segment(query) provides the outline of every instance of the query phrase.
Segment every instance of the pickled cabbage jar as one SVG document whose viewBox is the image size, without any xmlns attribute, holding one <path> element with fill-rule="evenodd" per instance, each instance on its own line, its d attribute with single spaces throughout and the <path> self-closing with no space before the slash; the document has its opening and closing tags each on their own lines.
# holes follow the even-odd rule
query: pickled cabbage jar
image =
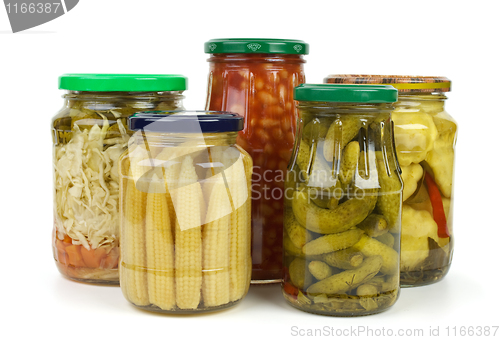
<svg viewBox="0 0 500 340">
<path fill-rule="evenodd" d="M 283 243 L 285 268 L 283 273 L 282 292 L 287 302 L 298 309 L 312 313 L 337 316 L 355 316 L 372 314 L 384 311 L 394 304 L 398 297 L 400 273 L 399 257 L 402 185 L 393 142 L 393 134 L 390 115 L 397 97 L 397 90 L 390 86 L 377 86 L 318 84 L 304 84 L 294 90 L 300 113 L 299 129 L 292 158 L 289 165 L 286 181 Z"/>
<path fill-rule="evenodd" d="M 243 119 L 233 114 L 202 111 L 152 114 L 138 113 L 129 118 L 129 126 L 135 132 L 129 143 L 129 149 L 120 159 L 121 224 L 121 238 L 120 284 L 123 293 L 130 303 L 143 309 L 166 313 L 194 313 L 224 309 L 237 303 L 246 295 L 250 282 L 251 266 L 250 243 L 250 216 L 251 204 L 250 187 L 252 160 L 242 148 L 236 145 L 237 134 L 243 127 Z"/>
<path fill-rule="evenodd" d="M 52 120 L 54 180 L 54 215 L 53 254 L 58 269 L 64 276 L 77 281 L 106 284 L 118 284 L 119 238 L 119 201 L 118 158 L 126 148 L 130 134 L 127 124 L 126 118 L 138 111 L 156 109 L 183 109 L 182 92 L 186 90 L 187 78 L 177 75 L 129 75 L 107 74 L 66 74 L 59 78 L 59 88 L 67 91 L 64 97 L 64 106 Z"/>
<path fill-rule="evenodd" d="M 252 283 L 266 283 L 279 282 L 281 277 L 282 257 L 283 201 L 284 176 L 292 151 L 296 131 L 297 111 L 293 102 L 293 87 L 305 82 L 303 54 L 308 54 L 308 45 L 298 40 L 268 39 L 216 39 L 208 41 L 205 45 L 205 52 L 210 53 L 209 66 L 207 109 L 230 111 L 245 117 L 245 127 L 239 134 L 237 141 L 253 158 L 255 167 L 252 183 L 252 248 L 253 267 L 252 272 Z"/>
<path fill-rule="evenodd" d="M 404 183 L 402 217 L 401 262 L 401 286 L 408 287 L 426 285 L 440 281 L 448 272 L 452 261 L 454 237 L 453 232 L 453 193 L 454 151 L 456 140 L 457 124 L 444 108 L 446 97 L 445 93 L 451 90 L 451 81 L 443 77 L 340 75 L 332 75 L 325 79 L 329 83 L 389 83 L 399 90 L 399 98 L 392 116 L 394 122 L 396 149 Z"/>
</svg>

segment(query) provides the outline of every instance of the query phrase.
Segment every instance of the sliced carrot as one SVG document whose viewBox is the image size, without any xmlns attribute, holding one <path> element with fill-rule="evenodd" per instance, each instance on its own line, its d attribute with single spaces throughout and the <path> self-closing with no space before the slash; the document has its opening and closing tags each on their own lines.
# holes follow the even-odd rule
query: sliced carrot
<svg viewBox="0 0 500 340">
<path fill-rule="evenodd" d="M 86 248 L 82 246 L 81 248 L 81 252 L 83 260 L 85 264 L 88 268 L 99 268 L 101 263 L 102 258 L 106 255 L 106 249 L 104 248 L 100 248 L 87 250 Z"/>
<path fill-rule="evenodd" d="M 65 233 L 64 239 L 62 240 L 65 244 L 66 242 L 66 245 L 71 245 L 72 243 L 72 239 L 66 234 Z"/>
<path fill-rule="evenodd" d="M 85 267 L 85 264 L 82 258 L 82 256 L 80 250 L 81 246 L 73 245 L 69 246 L 68 245 L 65 249 L 67 254 L 68 254 L 69 260 L 69 264 L 74 266 L 77 267 Z"/>
<path fill-rule="evenodd" d="M 63 241 L 57 239 L 55 245 L 58 251 L 65 252 L 65 250 L 66 244 L 62 242 Z"/>
<path fill-rule="evenodd" d="M 69 263 L 69 259 L 68 256 L 65 251 L 61 251 L 59 250 L 57 254 L 58 254 L 57 261 L 60 263 L 64 265 L 67 265 Z"/>
<path fill-rule="evenodd" d="M 117 267 L 119 259 L 119 247 L 116 247 L 112 249 L 104 259 L 102 267 L 106 269 L 112 269 Z"/>
</svg>

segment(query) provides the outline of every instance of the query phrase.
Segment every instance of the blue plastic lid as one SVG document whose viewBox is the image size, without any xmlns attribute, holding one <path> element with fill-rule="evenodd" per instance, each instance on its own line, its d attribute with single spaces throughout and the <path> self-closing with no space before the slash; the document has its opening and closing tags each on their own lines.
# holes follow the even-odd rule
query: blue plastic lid
<svg viewBox="0 0 500 340">
<path fill-rule="evenodd" d="M 146 111 L 142 112 L 138 112 L 128 118 L 129 129 L 133 131 L 143 130 L 148 132 L 183 133 L 210 133 L 235 132 L 243 130 L 243 118 L 233 113 L 221 111 Z"/>
</svg>

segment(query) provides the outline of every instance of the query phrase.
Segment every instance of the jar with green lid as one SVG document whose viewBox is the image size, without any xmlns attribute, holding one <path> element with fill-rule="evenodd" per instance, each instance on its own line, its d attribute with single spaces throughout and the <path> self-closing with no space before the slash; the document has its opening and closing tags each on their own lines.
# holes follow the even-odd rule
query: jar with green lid
<svg viewBox="0 0 500 340">
<path fill-rule="evenodd" d="M 254 175 L 252 179 L 252 259 L 253 263 L 252 276 L 252 284 L 278 283 L 281 278 L 282 256 L 283 204 L 284 175 L 292 152 L 297 126 L 298 113 L 293 100 L 293 88 L 305 82 L 304 56 L 308 54 L 309 46 L 304 41 L 287 39 L 255 39 L 235 38 L 233 39 L 213 39 L 205 43 L 205 52 L 210 54 L 207 99 L 207 109 L 235 112 L 245 118 L 245 126 L 238 136 L 237 143 L 250 154 L 254 162 Z"/>
<path fill-rule="evenodd" d="M 283 294 L 288 303 L 301 310 L 318 314 L 337 316 L 357 316 L 378 313 L 391 307 L 398 299 L 400 271 L 399 257 L 402 185 L 394 147 L 391 113 L 398 91 L 390 86 L 314 84 L 305 84 L 295 88 L 295 96 L 300 114 L 299 129 L 285 184 L 285 205 L 283 241 L 285 266 L 282 287 Z"/>
<path fill-rule="evenodd" d="M 453 228 L 453 198 L 454 152 L 458 125 L 445 109 L 446 94 L 451 88 L 451 81 L 446 77 L 375 75 L 329 75 L 324 82 L 336 83 L 390 84 L 399 90 L 399 98 L 392 116 L 394 123 L 396 149 L 404 183 L 402 217 L 401 260 L 401 286 L 408 287 L 425 285 L 440 281 L 448 273 L 452 260 L 454 239 Z"/>
<path fill-rule="evenodd" d="M 226 112 L 188 111 L 150 113 L 142 112 L 129 117 L 129 128 L 134 131 L 127 152 L 120 158 L 121 238 L 120 285 L 123 293 L 129 302 L 142 309 L 171 314 L 190 314 L 225 309 L 238 303 L 247 293 L 250 283 L 251 264 L 250 247 L 250 211 L 251 207 L 250 184 L 252 169 L 252 160 L 242 148 L 236 145 L 237 134 L 243 127 L 243 118 Z"/>
<path fill-rule="evenodd" d="M 54 181 L 54 216 L 53 249 L 54 258 L 59 271 L 68 278 L 78 281 L 106 284 L 119 284 L 118 266 L 119 256 L 119 201 L 118 158 L 126 148 L 131 134 L 127 126 L 127 117 L 138 111 L 149 110 L 182 109 L 183 92 L 187 87 L 187 78 L 179 75 L 119 74 L 65 74 L 59 78 L 59 88 L 66 90 L 63 107 L 52 120 Z"/>
</svg>

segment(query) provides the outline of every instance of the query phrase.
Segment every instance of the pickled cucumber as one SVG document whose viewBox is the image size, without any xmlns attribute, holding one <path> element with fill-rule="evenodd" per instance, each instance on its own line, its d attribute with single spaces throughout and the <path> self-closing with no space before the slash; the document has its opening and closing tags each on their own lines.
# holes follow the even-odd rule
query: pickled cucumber
<svg viewBox="0 0 500 340">
<path fill-rule="evenodd" d="M 387 222 L 383 216 L 378 214 L 371 214 L 359 224 L 356 227 L 364 231 L 368 236 L 372 237 L 376 237 L 384 234 L 388 232 L 388 226 Z"/>
<path fill-rule="evenodd" d="M 348 248 L 357 243 L 360 239 L 363 233 L 360 229 L 355 228 L 339 233 L 326 235 L 313 240 L 307 243 L 303 246 L 302 250 L 306 255 L 319 255 L 331 252 Z"/>
<path fill-rule="evenodd" d="M 329 234 L 342 232 L 355 226 L 365 219 L 374 208 L 377 201 L 377 191 L 372 189 L 367 189 L 361 192 L 365 196 L 362 198 L 352 198 L 340 204 L 333 209 L 321 209 L 311 202 L 309 202 L 307 193 L 300 191 L 295 192 L 292 199 L 292 208 L 296 219 L 302 226 L 311 231 L 322 234 Z"/>
<path fill-rule="evenodd" d="M 310 157 L 311 155 L 310 150 L 310 146 L 306 143 L 301 140 L 299 146 L 299 148 L 297 154 L 296 162 L 299 168 L 301 173 L 305 178 L 309 171 Z"/>
<path fill-rule="evenodd" d="M 339 199 L 335 198 L 337 197 L 334 197 L 330 198 L 330 199 L 327 204 L 327 208 L 331 210 L 335 209 L 338 205 L 339 203 Z"/>
<path fill-rule="evenodd" d="M 332 275 L 333 275 L 333 270 L 329 265 L 324 262 L 320 261 L 311 261 L 308 266 L 309 272 L 318 280 L 322 280 Z"/>
<path fill-rule="evenodd" d="M 330 126 L 326 135 L 325 139 L 325 143 L 323 149 L 323 155 L 327 162 L 333 162 L 335 149 L 337 144 L 340 150 L 344 149 L 348 142 L 352 140 L 358 133 L 362 125 L 362 123 L 358 117 L 354 117 L 344 116 L 344 117 L 336 119 Z"/>
<path fill-rule="evenodd" d="M 340 170 L 339 177 L 343 184 L 349 184 L 353 181 L 354 173 L 357 167 L 360 154 L 360 147 L 358 141 L 353 141 L 348 143 L 343 152 L 342 158 L 340 166 Z"/>
<path fill-rule="evenodd" d="M 356 291 L 357 294 L 360 298 L 359 302 L 362 307 L 369 311 L 378 308 L 378 305 L 375 299 L 379 291 L 378 291 L 377 287 L 370 284 L 364 284 L 360 286 L 359 286 Z"/>
<path fill-rule="evenodd" d="M 302 289 L 310 285 L 312 281 L 312 277 L 307 268 L 307 264 L 305 260 L 300 258 L 296 258 L 296 259 L 292 261 L 289 267 L 289 272 L 291 281 L 297 288 Z"/>
<path fill-rule="evenodd" d="M 291 240 L 289 236 L 285 234 L 283 241 L 283 246 L 286 255 L 290 255 L 303 258 L 305 257 L 305 255 L 302 251 L 302 248 L 297 247 Z"/>
<path fill-rule="evenodd" d="M 307 188 L 309 199 L 317 205 L 318 207 L 326 209 L 333 209 L 338 206 L 338 201 L 342 198 L 343 194 L 343 190 L 340 181 L 337 181 L 337 183 L 334 187 L 326 189 L 320 189 L 312 187 Z"/>
<path fill-rule="evenodd" d="M 369 284 L 375 286 L 379 289 L 381 289 L 382 285 L 386 284 L 385 275 L 382 276 L 376 276 L 367 282 Z"/>
<path fill-rule="evenodd" d="M 318 207 L 326 209 L 328 208 L 329 199 L 318 198 L 314 198 L 310 197 L 311 201 L 315 203 Z"/>
<path fill-rule="evenodd" d="M 351 247 L 368 257 L 373 256 L 380 256 L 383 261 L 380 271 L 385 274 L 392 274 L 398 271 L 399 267 L 399 256 L 395 249 L 389 247 L 383 243 L 366 235 L 362 235 L 360 240 L 356 244 Z"/>
<path fill-rule="evenodd" d="M 389 247 L 393 248 L 393 247 L 395 243 L 395 237 L 390 233 L 386 233 L 376 237 L 375 237 L 379 242 L 383 243 Z"/>
<path fill-rule="evenodd" d="M 304 141 L 310 145 L 312 141 L 316 141 L 324 139 L 333 120 L 334 119 L 328 118 L 315 118 L 306 124 L 302 133 L 302 137 Z"/>
<path fill-rule="evenodd" d="M 301 248 L 308 242 L 312 239 L 311 233 L 300 225 L 296 220 L 292 212 L 288 208 L 285 213 L 284 224 L 285 230 L 291 241 L 297 248 Z"/>
<path fill-rule="evenodd" d="M 313 284 L 307 288 L 307 294 L 328 294 L 344 293 L 356 288 L 362 284 L 368 281 L 376 275 L 381 269 L 383 261 L 381 256 L 372 256 L 365 259 L 360 267 L 350 270 L 346 270 L 338 274 L 333 275 L 325 279 Z"/>
<path fill-rule="evenodd" d="M 377 167 L 380 188 L 380 195 L 377 202 L 377 208 L 384 216 L 387 221 L 389 228 L 392 233 L 398 233 L 400 228 L 400 215 L 401 199 L 402 183 L 398 173 L 393 169 L 388 170 L 386 167 L 386 162 L 387 156 L 380 151 L 376 151 Z"/>
<path fill-rule="evenodd" d="M 390 276 L 387 276 L 385 281 L 382 285 L 382 289 L 386 291 L 397 290 L 399 286 L 400 282 L 400 275 L 394 275 Z"/>
<path fill-rule="evenodd" d="M 344 269 L 353 269 L 358 267 L 362 264 L 364 257 L 362 253 L 353 249 L 352 247 L 346 249 L 324 254 L 322 258 L 324 262 L 333 267 Z"/>
<path fill-rule="evenodd" d="M 373 285 L 369 284 L 363 284 L 357 288 L 357 294 L 362 297 L 370 296 L 374 296 L 377 295 L 378 291 L 377 287 Z"/>
<path fill-rule="evenodd" d="M 328 189 L 333 187 L 337 184 L 337 180 L 332 175 L 332 169 L 322 156 L 320 152 L 316 152 L 317 145 L 315 144 L 310 147 L 303 141 L 301 141 L 299 148 L 297 159 L 297 163 L 300 169 L 302 177 L 305 179 L 308 187 L 314 187 L 324 189 Z"/>
</svg>

